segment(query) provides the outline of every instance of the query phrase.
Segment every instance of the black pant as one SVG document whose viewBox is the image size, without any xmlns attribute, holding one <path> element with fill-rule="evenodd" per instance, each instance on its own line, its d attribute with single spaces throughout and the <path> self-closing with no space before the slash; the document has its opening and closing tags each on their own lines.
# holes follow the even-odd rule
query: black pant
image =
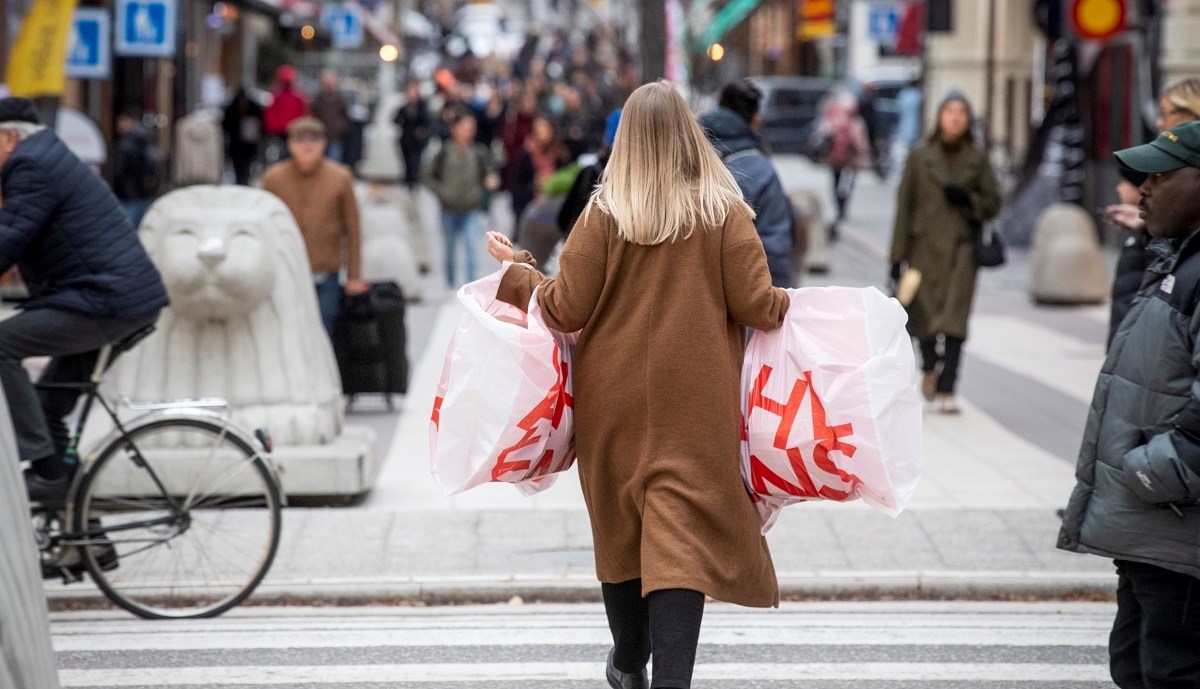
<svg viewBox="0 0 1200 689">
<path fill-rule="evenodd" d="M 416 187 L 420 182 L 420 176 L 422 159 L 424 148 L 422 143 L 402 143 L 400 146 L 401 155 L 405 166 L 404 177 L 404 184 L 411 189 Z"/>
<path fill-rule="evenodd" d="M 1200 686 L 1200 579 L 1143 563 L 1117 560 L 1118 583 L 1117 596 L 1118 610 L 1110 638 L 1110 667 L 1113 680 L 1121 689 L 1194 689 Z"/>
<path fill-rule="evenodd" d="M 839 221 L 843 219 L 852 193 L 856 178 L 856 169 L 852 167 L 846 167 L 848 168 L 832 169 L 833 185 L 833 190 L 838 212 L 837 213 L 837 220 Z"/>
<path fill-rule="evenodd" d="M 935 371 L 940 364 L 941 368 L 936 391 L 943 394 L 954 394 L 960 369 L 962 351 L 965 339 L 943 334 L 941 352 L 938 346 L 939 342 L 937 336 L 920 340 L 920 348 L 922 356 L 922 372 L 929 373 Z"/>
<path fill-rule="evenodd" d="M 68 444 L 68 432 L 63 418 L 71 412 L 80 396 L 76 391 L 37 391 L 22 365 L 22 359 L 37 356 L 54 356 L 41 375 L 40 382 L 85 382 L 91 374 L 101 347 L 124 337 L 154 322 L 157 316 L 134 320 L 102 318 L 51 308 L 26 310 L 0 323 L 0 379 L 12 419 L 20 459 L 34 461 L 62 455 Z"/>
<path fill-rule="evenodd" d="M 641 594 L 642 579 L 636 579 L 616 584 L 602 584 L 604 603 L 614 641 L 613 664 L 617 669 L 628 673 L 641 672 L 653 654 L 653 671 L 652 689 L 690 689 L 705 599 L 703 594 L 694 590 L 676 589 L 653 591 L 644 599 Z"/>
<path fill-rule="evenodd" d="M 251 169 L 257 153 L 252 151 L 247 153 L 241 153 L 231 154 L 230 158 L 234 173 L 236 184 L 245 186 L 250 185 Z"/>
</svg>

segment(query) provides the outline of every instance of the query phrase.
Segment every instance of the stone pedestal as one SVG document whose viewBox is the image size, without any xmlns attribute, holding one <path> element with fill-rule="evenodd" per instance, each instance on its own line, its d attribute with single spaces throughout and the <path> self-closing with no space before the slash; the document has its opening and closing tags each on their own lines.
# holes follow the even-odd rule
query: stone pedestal
<svg viewBox="0 0 1200 689">
<path fill-rule="evenodd" d="M 1095 224 L 1086 211 L 1074 204 L 1059 203 L 1048 207 L 1038 219 L 1034 235 L 1030 292 L 1037 304 L 1059 305 L 1095 304 L 1104 302 L 1110 294 L 1109 271 L 1099 245 Z"/>
<path fill-rule="evenodd" d="M 345 426 L 339 376 L 331 345 L 320 322 L 311 273 L 299 229 L 283 202 L 267 192 L 247 187 L 203 185 L 179 190 L 162 197 L 151 207 L 140 228 L 140 237 L 163 276 L 172 302 L 159 318 L 157 331 L 119 361 L 110 380 L 114 390 L 136 400 L 170 400 L 217 397 L 228 400 L 234 421 L 248 429 L 267 428 L 276 443 L 274 456 L 287 495 L 355 495 L 368 491 L 380 467 L 372 430 Z M 104 430 L 103 415 L 95 417 L 95 433 Z"/>
</svg>

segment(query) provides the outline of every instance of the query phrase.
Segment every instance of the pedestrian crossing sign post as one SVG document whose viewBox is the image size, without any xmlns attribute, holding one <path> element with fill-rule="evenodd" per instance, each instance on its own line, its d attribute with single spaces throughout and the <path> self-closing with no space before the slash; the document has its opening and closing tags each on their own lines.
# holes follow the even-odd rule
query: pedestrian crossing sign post
<svg viewBox="0 0 1200 689">
<path fill-rule="evenodd" d="M 109 11 L 94 7 L 80 7 L 75 10 L 69 36 L 66 63 L 66 75 L 71 78 L 86 79 L 107 79 L 111 77 L 111 23 Z"/>
<path fill-rule="evenodd" d="M 115 51 L 117 55 L 133 57 L 148 57 L 167 58 L 174 57 L 176 52 L 176 26 L 177 7 L 176 0 L 117 0 L 115 8 Z"/>
<path fill-rule="evenodd" d="M 900 8 L 890 3 L 877 3 L 870 6 L 868 17 L 869 37 L 876 42 L 890 45 L 896 42 L 900 20 Z"/>
<path fill-rule="evenodd" d="M 330 5 L 325 8 L 322 17 L 322 23 L 330 32 L 332 47 L 336 49 L 354 49 L 361 48 L 365 42 L 364 27 L 362 18 L 357 7 L 347 6 Z"/>
</svg>

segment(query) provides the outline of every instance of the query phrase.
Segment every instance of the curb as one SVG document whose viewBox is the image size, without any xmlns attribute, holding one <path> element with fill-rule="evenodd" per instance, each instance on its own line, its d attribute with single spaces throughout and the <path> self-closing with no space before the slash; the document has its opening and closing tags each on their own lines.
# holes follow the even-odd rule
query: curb
<svg viewBox="0 0 1200 689">
<path fill-rule="evenodd" d="M 1082 600 L 1111 600 L 1116 587 L 1116 574 L 1103 572 L 993 571 L 824 571 L 787 573 L 778 577 L 783 600 Z M 286 606 L 388 604 L 399 605 L 452 605 L 508 602 L 515 599 L 553 603 L 600 603 L 600 586 L 591 574 L 554 577 L 486 576 L 297 580 L 265 582 L 256 590 L 249 604 Z M 51 610 L 109 607 L 107 601 L 97 589 L 88 587 L 75 590 L 59 587 L 46 591 Z"/>
</svg>

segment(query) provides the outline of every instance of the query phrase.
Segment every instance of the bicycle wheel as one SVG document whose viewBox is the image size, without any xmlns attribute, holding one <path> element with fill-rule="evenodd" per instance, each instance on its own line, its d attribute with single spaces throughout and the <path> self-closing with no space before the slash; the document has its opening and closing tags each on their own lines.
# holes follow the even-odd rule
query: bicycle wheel
<svg viewBox="0 0 1200 689">
<path fill-rule="evenodd" d="M 87 544 L 80 548 L 85 565 L 101 591 L 117 605 L 139 616 L 151 619 L 214 617 L 241 603 L 253 592 L 270 567 L 278 546 L 281 516 L 280 487 L 257 450 L 216 421 L 172 417 L 140 426 L 103 449 L 83 478 L 75 502 L 73 527 L 77 533 L 89 532 Z"/>
</svg>

